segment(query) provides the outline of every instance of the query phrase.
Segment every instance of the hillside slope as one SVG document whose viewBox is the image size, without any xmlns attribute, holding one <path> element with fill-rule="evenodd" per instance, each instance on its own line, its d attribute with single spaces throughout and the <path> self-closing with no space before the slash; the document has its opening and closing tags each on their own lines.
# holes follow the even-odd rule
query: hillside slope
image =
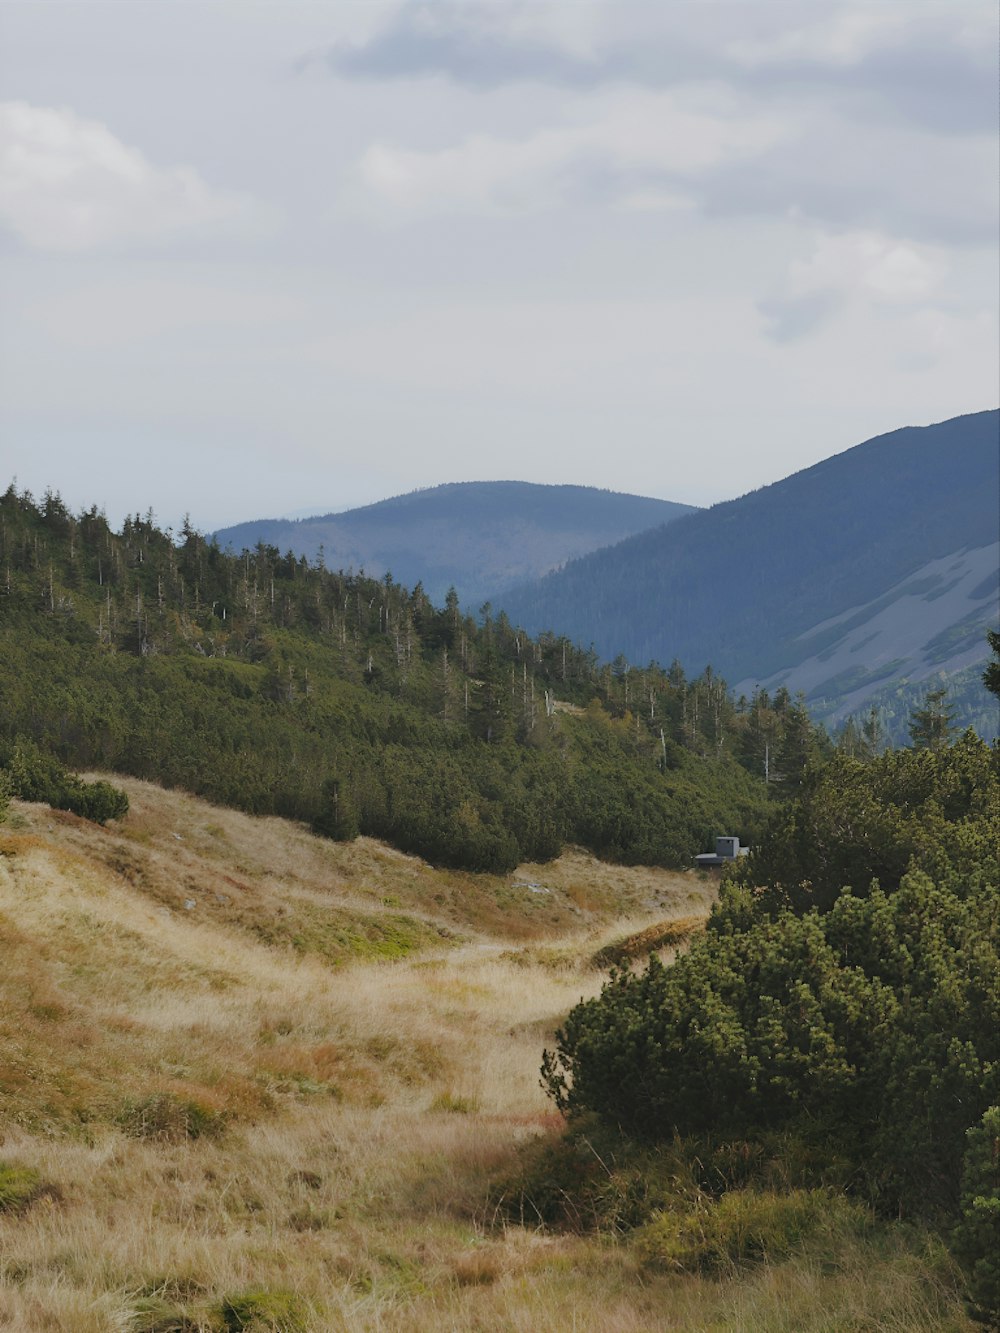
<svg viewBox="0 0 1000 1333">
<path fill-rule="evenodd" d="M 534 584 L 503 597 L 510 618 L 534 631 L 547 627 L 589 643 L 605 656 L 622 653 L 633 662 L 679 659 L 687 669 L 710 663 L 744 692 L 760 683 L 802 691 L 824 717 L 838 716 L 858 706 L 880 685 L 961 670 L 986 658 L 985 630 L 997 617 L 1000 466 L 997 411 L 967 415 L 924 428 L 905 428 L 871 440 L 775 484 L 582 558 Z"/>
<path fill-rule="evenodd" d="M 300 1333 L 528 1329 L 543 1332 L 737 1327 L 821 1329 L 838 1313 L 879 1326 L 966 1330 L 954 1272 L 941 1254 L 927 1267 L 920 1232 L 842 1240 L 823 1274 L 810 1256 L 709 1278 L 655 1272 L 628 1244 L 501 1219 L 491 1198 L 517 1170 L 526 1144 L 552 1144 L 561 1123 L 538 1084 L 540 1053 L 571 1004 L 601 988 L 593 953 L 618 934 L 672 918 L 704 915 L 710 893 L 695 875 L 605 867 L 575 852 L 550 867 L 523 866 L 510 878 L 442 873 L 371 840 L 338 847 L 280 819 L 256 819 L 118 776 L 132 807 L 122 824 L 103 828 L 39 805 L 17 804 L 0 834 L 0 1323 L 20 1333 L 222 1333 L 243 1327 Z"/>
<path fill-rule="evenodd" d="M 327 568 L 362 570 L 376 578 L 388 572 L 410 588 L 420 581 L 430 598 L 439 604 L 454 585 L 464 606 L 474 609 L 500 591 L 554 569 L 569 559 L 696 511 L 689 505 L 580 486 L 500 481 L 445 484 L 342 513 L 297 520 L 257 520 L 219 530 L 215 535 L 220 545 L 238 553 L 261 542 L 315 561 L 322 552 Z"/>
<path fill-rule="evenodd" d="M 0 500 L 0 767 L 22 750 L 21 766 L 45 768 L 45 752 L 76 768 L 107 768 L 182 788 L 250 812 L 297 817 L 339 840 L 366 832 L 441 865 L 507 871 L 523 859 L 547 860 L 568 842 L 613 860 L 684 866 L 724 827 L 749 839 L 770 803 L 750 717 L 739 715 L 713 682 L 636 672 L 620 679 L 564 640 L 531 641 L 500 616 L 477 623 L 453 605 L 437 611 L 421 589 L 327 571 L 263 548 L 236 558 L 189 531 L 180 547 L 149 520 L 128 520 L 117 535 L 96 510 L 75 517 L 50 493 L 39 506 L 12 488 Z M 823 741 L 790 709 L 770 744 L 786 751 L 782 771 L 791 783 L 802 775 L 808 750 Z M 44 792 L 30 786 L 17 788 L 27 798 Z M 44 753 L 22 752 L 31 741 Z"/>
</svg>

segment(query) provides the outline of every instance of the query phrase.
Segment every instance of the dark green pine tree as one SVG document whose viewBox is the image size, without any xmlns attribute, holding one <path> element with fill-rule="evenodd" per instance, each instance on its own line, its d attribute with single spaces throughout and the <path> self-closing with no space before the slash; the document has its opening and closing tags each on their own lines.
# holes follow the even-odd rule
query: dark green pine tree
<svg viewBox="0 0 1000 1333">
<path fill-rule="evenodd" d="M 801 693 L 793 703 L 785 703 L 783 711 L 784 726 L 779 746 L 777 768 L 779 791 L 783 794 L 793 794 L 801 785 L 807 768 L 810 762 L 818 757 L 818 746 L 814 730 Z"/>
<path fill-rule="evenodd" d="M 983 681 L 987 689 L 1000 699 L 1000 632 L 989 630 L 987 634 L 987 638 L 994 655 L 994 660 L 988 664 L 983 674 Z"/>
<path fill-rule="evenodd" d="M 946 686 L 927 692 L 923 706 L 912 711 L 908 729 L 914 748 L 937 750 L 944 748 L 953 729 L 952 724 L 953 713 L 945 707 L 944 700 L 947 693 Z"/>
<path fill-rule="evenodd" d="M 861 727 L 861 735 L 864 757 L 869 758 L 877 758 L 886 747 L 884 727 L 877 707 L 873 703 Z"/>
<path fill-rule="evenodd" d="M 853 717 L 848 717 L 844 723 L 836 741 L 837 751 L 852 758 L 862 757 L 864 753 L 864 744 L 859 726 Z"/>
</svg>

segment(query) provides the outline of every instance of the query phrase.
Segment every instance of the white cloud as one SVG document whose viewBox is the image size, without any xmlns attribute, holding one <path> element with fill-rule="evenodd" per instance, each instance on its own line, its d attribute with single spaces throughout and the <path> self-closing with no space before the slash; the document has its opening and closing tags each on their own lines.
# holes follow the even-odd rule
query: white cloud
<svg viewBox="0 0 1000 1333">
<path fill-rule="evenodd" d="M 790 261 L 778 293 L 759 302 L 759 309 L 768 322 L 768 335 L 777 342 L 790 342 L 813 332 L 849 307 L 857 311 L 896 310 L 908 316 L 918 306 L 934 298 L 948 274 L 948 265 L 942 250 L 868 230 L 855 230 L 837 233 L 815 233 L 810 255 Z"/>
<path fill-rule="evenodd" d="M 701 89 L 682 97 L 675 93 L 626 93 L 607 97 L 586 123 L 544 128 L 517 140 L 482 134 L 466 136 L 459 144 L 435 151 L 417 151 L 386 143 L 375 143 L 362 156 L 358 174 L 365 201 L 399 214 L 470 213 L 514 213 L 543 211 L 564 202 L 595 198 L 618 207 L 677 207 L 688 202 L 685 179 L 732 159 L 747 159 L 782 139 L 788 131 L 775 117 L 746 113 L 720 89 Z"/>
<path fill-rule="evenodd" d="M 858 295 L 889 304 L 903 304 L 923 300 L 939 285 L 945 275 L 946 265 L 940 253 L 931 247 L 922 246 L 870 231 L 853 231 L 840 234 L 824 234 L 817 237 L 812 254 L 806 260 L 795 260 L 789 265 L 788 294 L 796 299 L 822 292 L 844 297 Z"/>
<path fill-rule="evenodd" d="M 741 35 L 724 45 L 724 55 L 738 67 L 750 70 L 792 66 L 848 70 L 886 53 L 912 61 L 921 53 L 951 51 L 969 61 L 972 67 L 992 66 L 996 31 L 995 6 L 978 0 L 948 0 L 947 4 L 924 2 L 918 6 L 899 4 L 845 4 L 801 6 L 802 22 L 789 24 L 795 7 L 775 11 L 776 25 L 765 35 Z M 914 62 L 913 77 L 920 77 L 920 60 Z"/>
<path fill-rule="evenodd" d="M 726 45 L 726 54 L 738 65 L 753 68 L 796 62 L 814 62 L 835 67 L 852 65 L 898 38 L 914 18 L 912 11 L 904 7 L 875 9 L 867 8 L 822 14 L 800 27 L 792 27 L 770 34 L 765 38 L 741 38 Z"/>
<path fill-rule="evenodd" d="M 867 119 L 874 113 L 946 133 L 992 133 L 995 127 L 996 6 L 983 0 L 926 0 L 909 5 L 878 0 L 817 0 L 796 4 L 679 2 L 652 4 L 625 0 L 541 5 L 512 0 L 408 0 L 359 43 L 336 43 L 326 54 L 327 67 L 338 78 L 384 81 L 441 78 L 485 91 L 516 84 L 581 89 L 629 85 L 651 89 L 686 86 L 697 80 L 719 79 L 769 100 L 781 95 L 800 105 L 815 101 Z"/>
<path fill-rule="evenodd" d="M 41 250 L 79 252 L 126 243 L 160 241 L 190 230 L 229 224 L 249 218 L 254 208 L 246 197 L 213 189 L 189 166 L 159 168 L 150 164 L 138 150 L 123 143 L 101 122 L 81 117 L 69 109 L 38 106 L 18 101 L 0 103 L 0 219 L 30 246 Z"/>
</svg>

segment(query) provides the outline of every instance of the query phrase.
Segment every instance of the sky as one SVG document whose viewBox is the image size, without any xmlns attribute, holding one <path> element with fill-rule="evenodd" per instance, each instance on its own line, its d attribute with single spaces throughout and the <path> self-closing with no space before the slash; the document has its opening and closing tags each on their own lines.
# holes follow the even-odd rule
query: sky
<svg viewBox="0 0 1000 1333">
<path fill-rule="evenodd" d="M 886 431 L 995 407 L 998 401 L 998 19 L 994 0 L 879 0 L 875 3 L 582 0 L 411 0 L 407 3 L 228 0 L 0 0 L 0 486 L 58 491 L 74 510 L 97 504 L 114 521 L 149 509 L 175 529 L 185 516 L 205 531 L 251 518 L 340 510 L 445 481 L 507 479 L 592 485 L 702 505 L 737 496 Z"/>
</svg>

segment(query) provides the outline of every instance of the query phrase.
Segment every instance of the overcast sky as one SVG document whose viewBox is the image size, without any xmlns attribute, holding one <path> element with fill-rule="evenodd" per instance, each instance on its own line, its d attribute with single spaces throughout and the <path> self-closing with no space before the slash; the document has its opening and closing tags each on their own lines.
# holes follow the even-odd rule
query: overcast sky
<svg viewBox="0 0 1000 1333">
<path fill-rule="evenodd" d="M 988 3 L 661 0 L 657 3 L 336 2 L 0 0 L 0 485 L 58 489 L 72 507 L 103 505 L 112 519 L 151 507 L 172 526 L 186 513 L 202 528 L 307 509 L 339 510 L 445 480 L 508 479 L 589 484 L 703 505 L 748 491 L 884 431 L 998 405 L 997 9 Z"/>
</svg>

